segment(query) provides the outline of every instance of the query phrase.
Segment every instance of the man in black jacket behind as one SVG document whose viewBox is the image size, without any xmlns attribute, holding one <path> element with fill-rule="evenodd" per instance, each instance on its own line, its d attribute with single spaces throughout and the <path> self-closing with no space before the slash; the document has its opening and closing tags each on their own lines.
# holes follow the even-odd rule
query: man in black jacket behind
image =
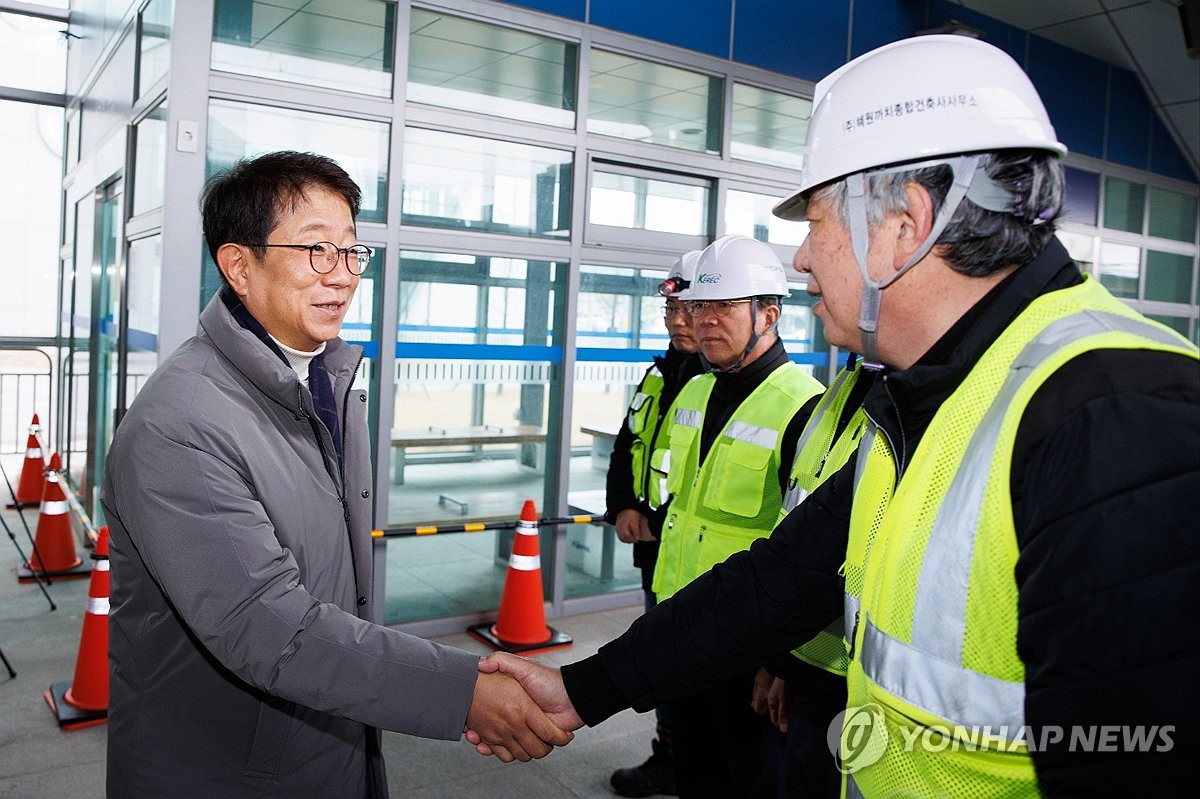
<svg viewBox="0 0 1200 799">
<path fill-rule="evenodd" d="M 703 371 L 691 319 L 683 300 L 694 278 L 700 250 L 693 250 L 681 256 L 658 291 L 664 298 L 663 319 L 671 341 L 663 356 L 656 356 L 639 384 L 613 445 L 606 485 L 606 521 L 614 525 L 618 540 L 632 544 L 634 565 L 640 569 L 647 610 L 655 605 L 655 597 L 651 585 L 656 565 L 662 527 L 669 500 L 662 483 L 665 478 L 661 465 L 654 463 L 654 452 L 669 447 L 669 409 L 685 383 Z M 657 707 L 656 739 L 652 741 L 652 755 L 640 766 L 617 769 L 609 781 L 619 796 L 644 797 L 655 794 L 676 795 L 669 713 L 666 706 Z"/>
</svg>

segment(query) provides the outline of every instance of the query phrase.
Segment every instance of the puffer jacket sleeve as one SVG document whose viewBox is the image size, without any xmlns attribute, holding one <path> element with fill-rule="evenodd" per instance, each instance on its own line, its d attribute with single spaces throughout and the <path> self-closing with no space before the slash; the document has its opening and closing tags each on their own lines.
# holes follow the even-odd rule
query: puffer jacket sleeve
<svg viewBox="0 0 1200 799">
<path fill-rule="evenodd" d="M 104 502 L 106 515 L 125 532 L 136 554 L 192 635 L 228 670 L 247 683 L 280 698 L 377 727 L 428 737 L 454 739 L 461 735 L 476 680 L 477 656 L 365 621 L 330 602 L 318 601 L 301 581 L 295 553 L 283 546 L 259 496 L 268 487 L 257 485 L 253 465 L 272 458 L 250 424 L 236 425 L 233 406 L 227 410 L 225 425 L 190 423 L 200 413 L 190 403 L 215 402 L 209 382 L 201 377 L 173 394 L 145 398 L 137 415 L 130 417 L 109 465 Z M 334 524 L 329 536 L 347 535 Z"/>
<path fill-rule="evenodd" d="M 627 707 L 644 712 L 670 699 L 684 697 L 754 668 L 813 637 L 842 613 L 843 583 L 837 572 L 844 561 L 855 458 L 780 523 L 769 538 L 756 540 L 748 550 L 736 553 L 636 620 L 624 634 L 602 647 L 594 657 L 563 667 L 562 674 L 570 699 L 586 723 L 595 724 Z"/>
<path fill-rule="evenodd" d="M 1014 519 L 1020 552 L 1016 570 L 1019 593 L 1018 650 L 1026 667 L 1026 716 L 1040 788 L 1047 797 L 1167 796 L 1193 781 L 1195 755 L 1200 747 L 1200 687 L 1200 536 L 1196 520 L 1200 496 L 1200 367 L 1176 355 L 1100 353 L 1085 356 L 1063 368 L 1035 397 L 1023 419 L 1013 466 Z M 1037 401 L 1042 395 L 1060 398 L 1049 405 Z"/>
</svg>

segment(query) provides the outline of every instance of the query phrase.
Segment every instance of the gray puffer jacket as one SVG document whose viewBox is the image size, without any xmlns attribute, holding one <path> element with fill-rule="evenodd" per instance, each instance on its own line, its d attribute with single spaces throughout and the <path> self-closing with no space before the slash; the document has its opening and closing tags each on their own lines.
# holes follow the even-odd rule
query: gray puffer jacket
<svg viewBox="0 0 1200 799">
<path fill-rule="evenodd" d="M 109 797 L 384 797 L 388 793 L 379 742 L 381 728 L 432 738 L 457 739 L 462 733 L 476 678 L 477 655 L 441 646 L 372 623 L 371 469 L 365 393 L 350 389 L 362 350 L 337 338 L 327 344 L 324 361 L 334 379 L 344 439 L 344 480 L 327 430 L 316 420 L 310 393 L 293 371 L 253 333 L 240 325 L 217 295 L 200 315 L 200 332 L 168 357 L 145 385 L 116 432 L 107 462 L 102 501 L 111 538 L 110 697 L 107 780 Z"/>
</svg>

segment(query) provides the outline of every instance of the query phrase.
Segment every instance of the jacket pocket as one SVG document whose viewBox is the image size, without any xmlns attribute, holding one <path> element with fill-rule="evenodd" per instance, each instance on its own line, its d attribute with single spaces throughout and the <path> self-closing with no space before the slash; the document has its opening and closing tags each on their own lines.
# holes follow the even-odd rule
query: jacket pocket
<svg viewBox="0 0 1200 799">
<path fill-rule="evenodd" d="M 247 757 L 244 773 L 247 777 L 270 778 L 279 776 L 283 770 L 286 747 L 292 725 L 295 721 L 295 704 L 278 698 L 259 702 L 259 712 L 254 734 Z"/>
</svg>

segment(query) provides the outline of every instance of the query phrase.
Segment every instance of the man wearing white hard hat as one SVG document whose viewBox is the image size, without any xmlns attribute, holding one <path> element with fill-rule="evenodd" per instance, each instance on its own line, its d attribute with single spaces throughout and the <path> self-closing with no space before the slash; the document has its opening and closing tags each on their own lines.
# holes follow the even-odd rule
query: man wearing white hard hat
<svg viewBox="0 0 1200 799">
<path fill-rule="evenodd" d="M 640 570 L 647 609 L 656 603 L 651 586 L 659 549 L 659 538 L 670 498 L 665 489 L 664 457 L 669 445 L 672 403 L 688 380 L 703 372 L 686 298 L 696 274 L 696 266 L 702 251 L 695 250 L 682 254 L 658 288 L 658 294 L 664 298 L 663 319 L 670 339 L 664 355 L 655 357 L 638 384 L 614 443 L 606 479 L 606 521 L 613 525 L 619 541 L 632 544 L 634 565 Z M 620 796 L 637 797 L 676 793 L 671 723 L 666 706 L 656 709 L 657 724 L 650 757 L 638 766 L 617 769 L 610 777 L 610 784 Z"/>
<path fill-rule="evenodd" d="M 688 382 L 674 402 L 667 481 L 672 500 L 663 529 L 652 589 L 661 602 L 728 556 L 769 534 L 778 516 L 799 432 L 823 386 L 789 359 L 777 332 L 782 299 L 789 294 L 785 269 L 771 246 L 743 235 L 728 235 L 714 241 L 700 255 L 695 279 L 686 297 L 701 358 L 709 373 Z M 680 797 L 783 796 L 783 736 L 766 717 L 755 713 L 750 704 L 756 669 L 748 669 L 687 700 L 668 704 L 673 733 L 676 787 Z"/>
<path fill-rule="evenodd" d="M 840 612 L 846 617 L 849 703 L 842 727 L 831 730 L 849 797 L 1113 797 L 1174 795 L 1193 780 L 1200 698 L 1195 675 L 1200 664 L 1200 540 L 1194 523 L 1200 486 L 1200 378 L 1196 346 L 1117 301 L 1073 263 L 1053 232 L 1063 193 L 1060 144 L 1029 78 L 1005 53 L 979 40 L 931 35 L 889 44 L 858 58 L 817 85 L 800 190 L 777 206 L 776 214 L 809 220 L 810 234 L 796 255 L 831 343 L 862 352 L 880 373 L 863 405 L 870 422 L 857 455 L 782 522 L 770 538 L 717 566 L 590 658 L 554 672 L 514 659 L 503 662 L 565 726 L 598 722 L 613 712 L 696 691 L 822 629 Z M 737 631 L 736 644 L 714 650 L 699 627 Z"/>
</svg>

